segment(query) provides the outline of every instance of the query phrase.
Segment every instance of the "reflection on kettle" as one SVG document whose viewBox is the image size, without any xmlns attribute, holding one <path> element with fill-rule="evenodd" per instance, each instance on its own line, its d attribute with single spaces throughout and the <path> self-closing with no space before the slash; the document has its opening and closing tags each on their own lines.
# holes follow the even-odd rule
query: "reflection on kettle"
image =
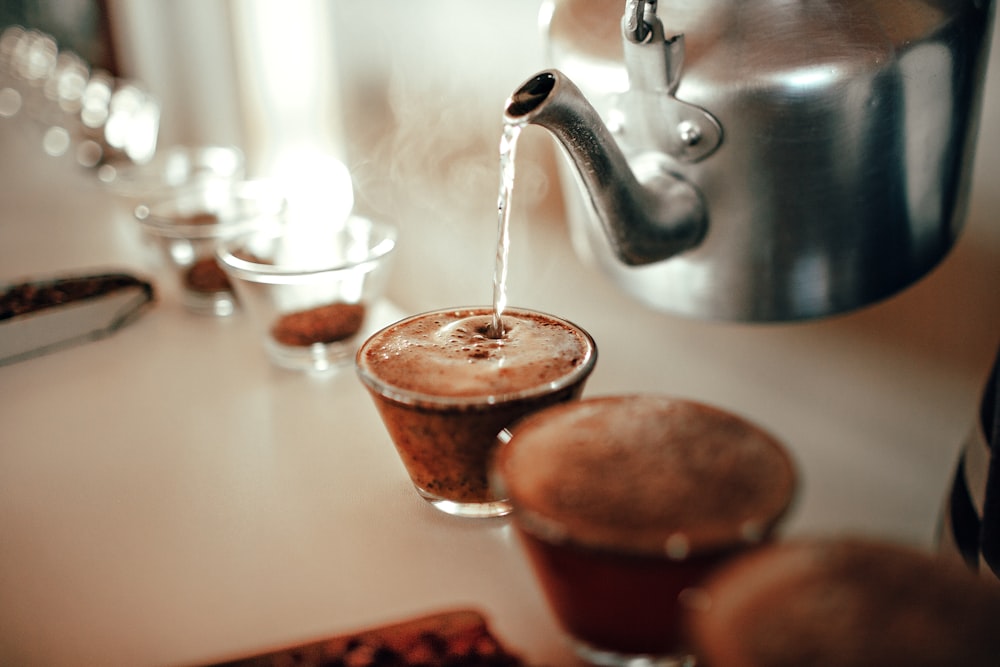
<svg viewBox="0 0 1000 667">
<path fill-rule="evenodd" d="M 922 277 L 948 253 L 963 225 L 993 13 L 993 0 L 830 0 L 806 3 L 783 0 L 627 0 L 623 15 L 621 1 L 553 0 L 543 8 L 553 69 L 534 75 L 510 97 L 504 114 L 506 123 L 546 127 L 570 158 L 560 165 L 574 245 L 631 295 L 654 308 L 694 317 L 744 321 L 782 321 L 815 318 L 851 310 L 888 297 Z"/>
</svg>

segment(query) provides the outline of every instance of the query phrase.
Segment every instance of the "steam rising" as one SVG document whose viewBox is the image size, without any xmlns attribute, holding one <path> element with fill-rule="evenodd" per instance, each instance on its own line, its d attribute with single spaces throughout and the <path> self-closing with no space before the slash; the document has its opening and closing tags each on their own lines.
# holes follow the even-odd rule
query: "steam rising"
<svg viewBox="0 0 1000 667">
<path fill-rule="evenodd" d="M 510 50 L 511 34 L 534 33 L 537 5 L 485 5 L 474 11 L 478 25 L 490 25 L 493 39 L 476 30 L 455 30 L 455 23 L 439 17 L 470 16 L 466 3 L 451 2 L 428 5 L 400 5 L 374 35 L 366 31 L 343 31 L 338 49 L 352 57 L 352 65 L 342 71 L 346 160 L 354 180 L 357 213 L 390 219 L 401 227 L 395 274 L 408 277 L 394 282 L 389 296 L 404 306 L 429 310 L 447 303 L 488 303 L 491 299 L 493 266 L 497 245 L 497 186 L 499 178 L 499 149 L 505 100 L 541 59 L 527 38 L 523 49 Z M 540 221 L 530 219 L 540 203 L 550 203 L 551 139 L 540 130 L 525 133 L 519 151 L 517 192 L 511 220 L 511 260 L 515 283 L 529 275 L 518 267 L 536 248 L 527 237 Z M 336 19 L 349 23 L 364 20 L 371 14 L 346 3 L 338 6 Z M 545 151 L 541 160 L 537 159 L 539 147 Z M 533 268 L 545 265 L 536 258 Z"/>
<path fill-rule="evenodd" d="M 485 224 L 494 233 L 496 190 L 499 166 L 498 144 L 503 130 L 502 113 L 506 89 L 498 88 L 487 95 L 478 93 L 483 83 L 473 85 L 453 72 L 444 72 L 432 79 L 410 76 L 404 64 L 395 63 L 384 101 L 388 114 L 382 119 L 383 131 L 369 152 L 370 158 L 358 171 L 358 189 L 369 204 L 377 208 L 392 206 L 394 212 L 428 211 L 447 225 Z M 549 188 L 548 174 L 530 161 L 518 163 L 519 178 L 517 198 L 520 206 L 529 207 L 542 199 Z"/>
</svg>

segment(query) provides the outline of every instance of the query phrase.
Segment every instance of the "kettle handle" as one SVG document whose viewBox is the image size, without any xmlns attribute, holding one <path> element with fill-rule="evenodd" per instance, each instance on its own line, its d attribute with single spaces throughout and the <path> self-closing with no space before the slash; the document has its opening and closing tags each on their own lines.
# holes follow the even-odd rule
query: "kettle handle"
<svg viewBox="0 0 1000 667">
<path fill-rule="evenodd" d="M 624 56 L 630 83 L 625 103 L 630 106 L 627 115 L 636 126 L 642 126 L 642 133 L 656 143 L 663 152 L 678 160 L 691 163 L 700 161 L 714 152 L 722 142 L 722 127 L 718 120 L 707 110 L 676 97 L 685 58 L 685 42 L 683 33 L 667 37 L 662 23 L 656 14 L 656 0 L 627 0 L 621 23 Z"/>
<path fill-rule="evenodd" d="M 628 40 L 638 44 L 645 42 L 652 31 L 652 26 L 646 19 L 647 11 L 655 15 L 657 0 L 626 0 L 625 12 L 622 21 L 623 33 Z"/>
</svg>

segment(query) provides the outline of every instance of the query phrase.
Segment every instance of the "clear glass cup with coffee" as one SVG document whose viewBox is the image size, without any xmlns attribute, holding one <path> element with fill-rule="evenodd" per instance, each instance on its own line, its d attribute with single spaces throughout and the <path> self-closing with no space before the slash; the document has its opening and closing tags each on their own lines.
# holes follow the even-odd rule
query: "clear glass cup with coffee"
<svg viewBox="0 0 1000 667">
<path fill-rule="evenodd" d="M 506 515 L 511 510 L 506 498 L 495 493 L 489 483 L 489 465 L 501 431 L 527 415 L 552 405 L 578 399 L 597 361 L 597 347 L 591 336 L 579 326 L 549 314 L 511 307 L 503 311 L 503 334 L 497 337 L 492 326 L 494 309 L 483 306 L 446 309 L 410 316 L 373 334 L 357 351 L 356 367 L 360 379 L 369 392 L 411 480 L 420 496 L 444 513 L 466 517 L 490 517 Z"/>
<path fill-rule="evenodd" d="M 796 487 L 796 470 L 789 454 L 777 439 L 746 419 L 703 403 L 652 394 L 637 394 L 591 398 L 537 412 L 513 427 L 510 440 L 498 449 L 491 478 L 497 494 L 509 497 L 515 531 L 551 609 L 579 656 L 592 663 L 607 665 L 681 665 L 691 662 L 682 634 L 680 599 L 720 563 L 769 539 L 791 505 Z"/>
</svg>

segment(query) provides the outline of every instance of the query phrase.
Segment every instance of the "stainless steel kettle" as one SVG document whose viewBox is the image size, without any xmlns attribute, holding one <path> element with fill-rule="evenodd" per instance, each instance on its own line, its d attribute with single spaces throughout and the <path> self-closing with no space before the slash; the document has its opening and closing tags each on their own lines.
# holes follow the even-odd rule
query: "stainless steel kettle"
<svg viewBox="0 0 1000 667">
<path fill-rule="evenodd" d="M 854 309 L 892 295 L 922 277 L 948 253 L 963 223 L 993 16 L 993 0 L 626 0 L 589 0 L 551 0 L 542 8 L 552 69 L 538 73 L 512 94 L 505 109 L 506 123 L 544 126 L 558 141 L 569 159 L 559 165 L 573 240 L 578 252 L 604 269 L 625 291 L 654 308 L 700 318 L 747 321 L 784 321 L 819 317 Z"/>
</svg>

